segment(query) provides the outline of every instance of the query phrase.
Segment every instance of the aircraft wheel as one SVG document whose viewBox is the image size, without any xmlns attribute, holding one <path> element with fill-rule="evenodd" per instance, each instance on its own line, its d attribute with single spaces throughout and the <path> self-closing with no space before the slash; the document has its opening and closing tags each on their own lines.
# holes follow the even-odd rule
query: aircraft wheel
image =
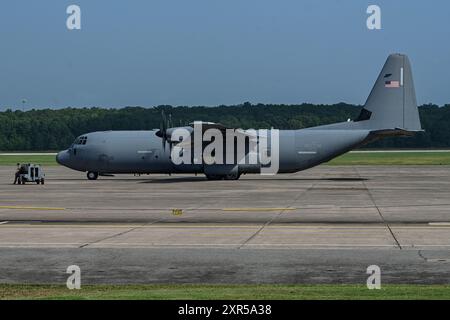
<svg viewBox="0 0 450 320">
<path fill-rule="evenodd" d="M 97 180 L 99 174 L 97 173 L 99 172 L 95 172 L 89 171 L 88 173 L 87 171 L 87 176 L 88 180 Z"/>
<path fill-rule="evenodd" d="M 40 185 L 38 184 L 40 184 L 40 180 L 36 180 L 36 184 Z"/>
<path fill-rule="evenodd" d="M 40 181 L 43 186 L 44 184 L 44 179 L 40 179 L 42 180 Z"/>
<path fill-rule="evenodd" d="M 240 174 L 238 173 L 230 173 L 232 174 L 228 174 L 224 176 L 224 179 L 227 180 L 238 180 L 240 178 Z"/>
</svg>

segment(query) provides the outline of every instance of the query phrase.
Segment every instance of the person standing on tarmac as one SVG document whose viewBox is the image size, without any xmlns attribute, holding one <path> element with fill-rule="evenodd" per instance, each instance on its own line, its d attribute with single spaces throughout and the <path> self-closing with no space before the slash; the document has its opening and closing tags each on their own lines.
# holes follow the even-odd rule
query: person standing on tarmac
<svg viewBox="0 0 450 320">
<path fill-rule="evenodd" d="M 21 172 L 21 167 L 19 163 L 17 163 L 17 168 L 15 174 L 15 178 L 14 183 L 15 185 L 18 181 L 19 183 L 19 179 Z"/>
</svg>

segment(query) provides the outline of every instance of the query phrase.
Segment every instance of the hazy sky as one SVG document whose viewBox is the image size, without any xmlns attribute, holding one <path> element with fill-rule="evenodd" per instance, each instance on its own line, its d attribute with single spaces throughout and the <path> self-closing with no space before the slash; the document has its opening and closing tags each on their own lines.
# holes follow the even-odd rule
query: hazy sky
<svg viewBox="0 0 450 320">
<path fill-rule="evenodd" d="M 450 0 L 419 1 L 309 0 L 116 0 L 42 0 L 38 1 L 4 0 L 0 7 L 0 108 L 20 107 L 23 97 L 28 100 L 25 108 L 38 107 L 94 106 L 117 107 L 132 105 L 151 106 L 160 104 L 183 105 L 205 105 L 236 104 L 248 101 L 255 103 L 336 103 L 341 101 L 358 104 L 364 102 L 388 54 L 394 52 L 408 53 L 412 62 L 419 104 L 431 102 L 438 104 L 450 103 Z M 66 26 L 66 7 L 74 3 L 82 7 L 81 30 L 69 31 Z M 382 11 L 382 31 L 369 31 L 366 26 L 368 4 L 378 4 Z"/>
</svg>

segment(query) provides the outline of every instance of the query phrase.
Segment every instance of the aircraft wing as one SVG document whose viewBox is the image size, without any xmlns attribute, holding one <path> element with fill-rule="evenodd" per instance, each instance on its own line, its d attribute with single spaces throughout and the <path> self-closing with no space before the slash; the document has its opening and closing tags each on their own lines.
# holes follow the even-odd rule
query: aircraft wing
<svg viewBox="0 0 450 320">
<path fill-rule="evenodd" d="M 231 128 L 219 123 L 209 122 L 196 121 L 190 124 L 190 125 L 193 129 L 195 125 L 201 125 L 202 127 L 202 132 L 204 132 L 209 129 L 216 129 L 222 131 L 225 138 L 225 133 L 227 129 L 232 130 L 234 130 L 235 134 L 238 135 L 243 135 L 247 137 L 256 139 L 257 138 L 257 134 L 255 130 L 249 131 L 251 130 L 246 130 L 239 128 Z"/>
<path fill-rule="evenodd" d="M 217 129 L 221 131 L 225 131 L 227 129 L 232 129 L 219 123 L 210 122 L 196 121 L 195 121 L 189 124 L 193 129 L 195 125 L 199 126 L 202 125 L 202 130 L 205 131 L 209 129 Z"/>
<path fill-rule="evenodd" d="M 235 135 L 242 135 L 247 137 L 250 139 L 257 139 L 258 135 L 257 135 L 256 131 L 251 131 L 245 130 L 238 128 L 231 128 L 219 123 L 209 122 L 196 121 L 189 124 L 191 130 L 191 136 L 194 131 L 195 126 L 201 126 L 202 130 L 202 134 L 209 129 L 216 129 L 222 132 L 224 139 L 226 138 L 226 130 L 234 130 Z M 178 147 L 184 148 L 192 145 L 193 141 L 192 136 L 190 141 L 184 141 L 177 143 L 173 143 Z M 169 129 L 170 130 L 177 129 L 175 128 Z"/>
</svg>

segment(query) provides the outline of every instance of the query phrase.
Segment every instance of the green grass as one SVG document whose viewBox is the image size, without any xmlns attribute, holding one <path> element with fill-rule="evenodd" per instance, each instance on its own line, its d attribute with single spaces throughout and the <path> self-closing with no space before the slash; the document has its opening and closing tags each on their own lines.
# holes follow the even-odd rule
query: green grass
<svg viewBox="0 0 450 320">
<path fill-rule="evenodd" d="M 450 152 L 377 152 L 375 153 L 348 153 L 334 159 L 327 164 L 331 165 L 450 165 Z"/>
<path fill-rule="evenodd" d="M 56 157 L 53 155 L 22 155 L 18 156 L 14 155 L 15 156 L 9 155 L 1 155 L 0 153 L 0 165 L 9 166 L 14 166 L 18 163 L 31 163 L 44 165 L 48 166 L 52 166 L 57 165 L 56 161 Z"/>
<path fill-rule="evenodd" d="M 450 165 L 450 152 L 422 152 L 387 152 L 365 153 L 348 153 L 334 159 L 327 163 L 329 165 Z M 54 155 L 25 155 L 17 156 L 1 155 L 0 153 L 0 165 L 9 166 L 13 166 L 17 163 L 34 163 L 49 166 L 53 166 L 57 165 Z"/>
<path fill-rule="evenodd" d="M 65 286 L 51 285 L 10 285 L 2 284 L 0 288 L 0 299 L 44 299 L 48 300 L 85 299 L 97 300 L 102 299 L 131 299 L 135 300 L 170 299 L 194 299 L 198 300 L 219 299 L 239 299 L 246 300 L 257 299 L 280 300 L 333 300 L 338 299 L 353 300 L 366 299 L 373 300 L 400 299 L 404 300 L 415 299 L 450 299 L 450 285 L 383 285 L 381 290 L 369 290 L 363 285 L 125 285 L 121 286 L 97 285 L 82 286 L 81 290 L 68 290 Z"/>
</svg>

